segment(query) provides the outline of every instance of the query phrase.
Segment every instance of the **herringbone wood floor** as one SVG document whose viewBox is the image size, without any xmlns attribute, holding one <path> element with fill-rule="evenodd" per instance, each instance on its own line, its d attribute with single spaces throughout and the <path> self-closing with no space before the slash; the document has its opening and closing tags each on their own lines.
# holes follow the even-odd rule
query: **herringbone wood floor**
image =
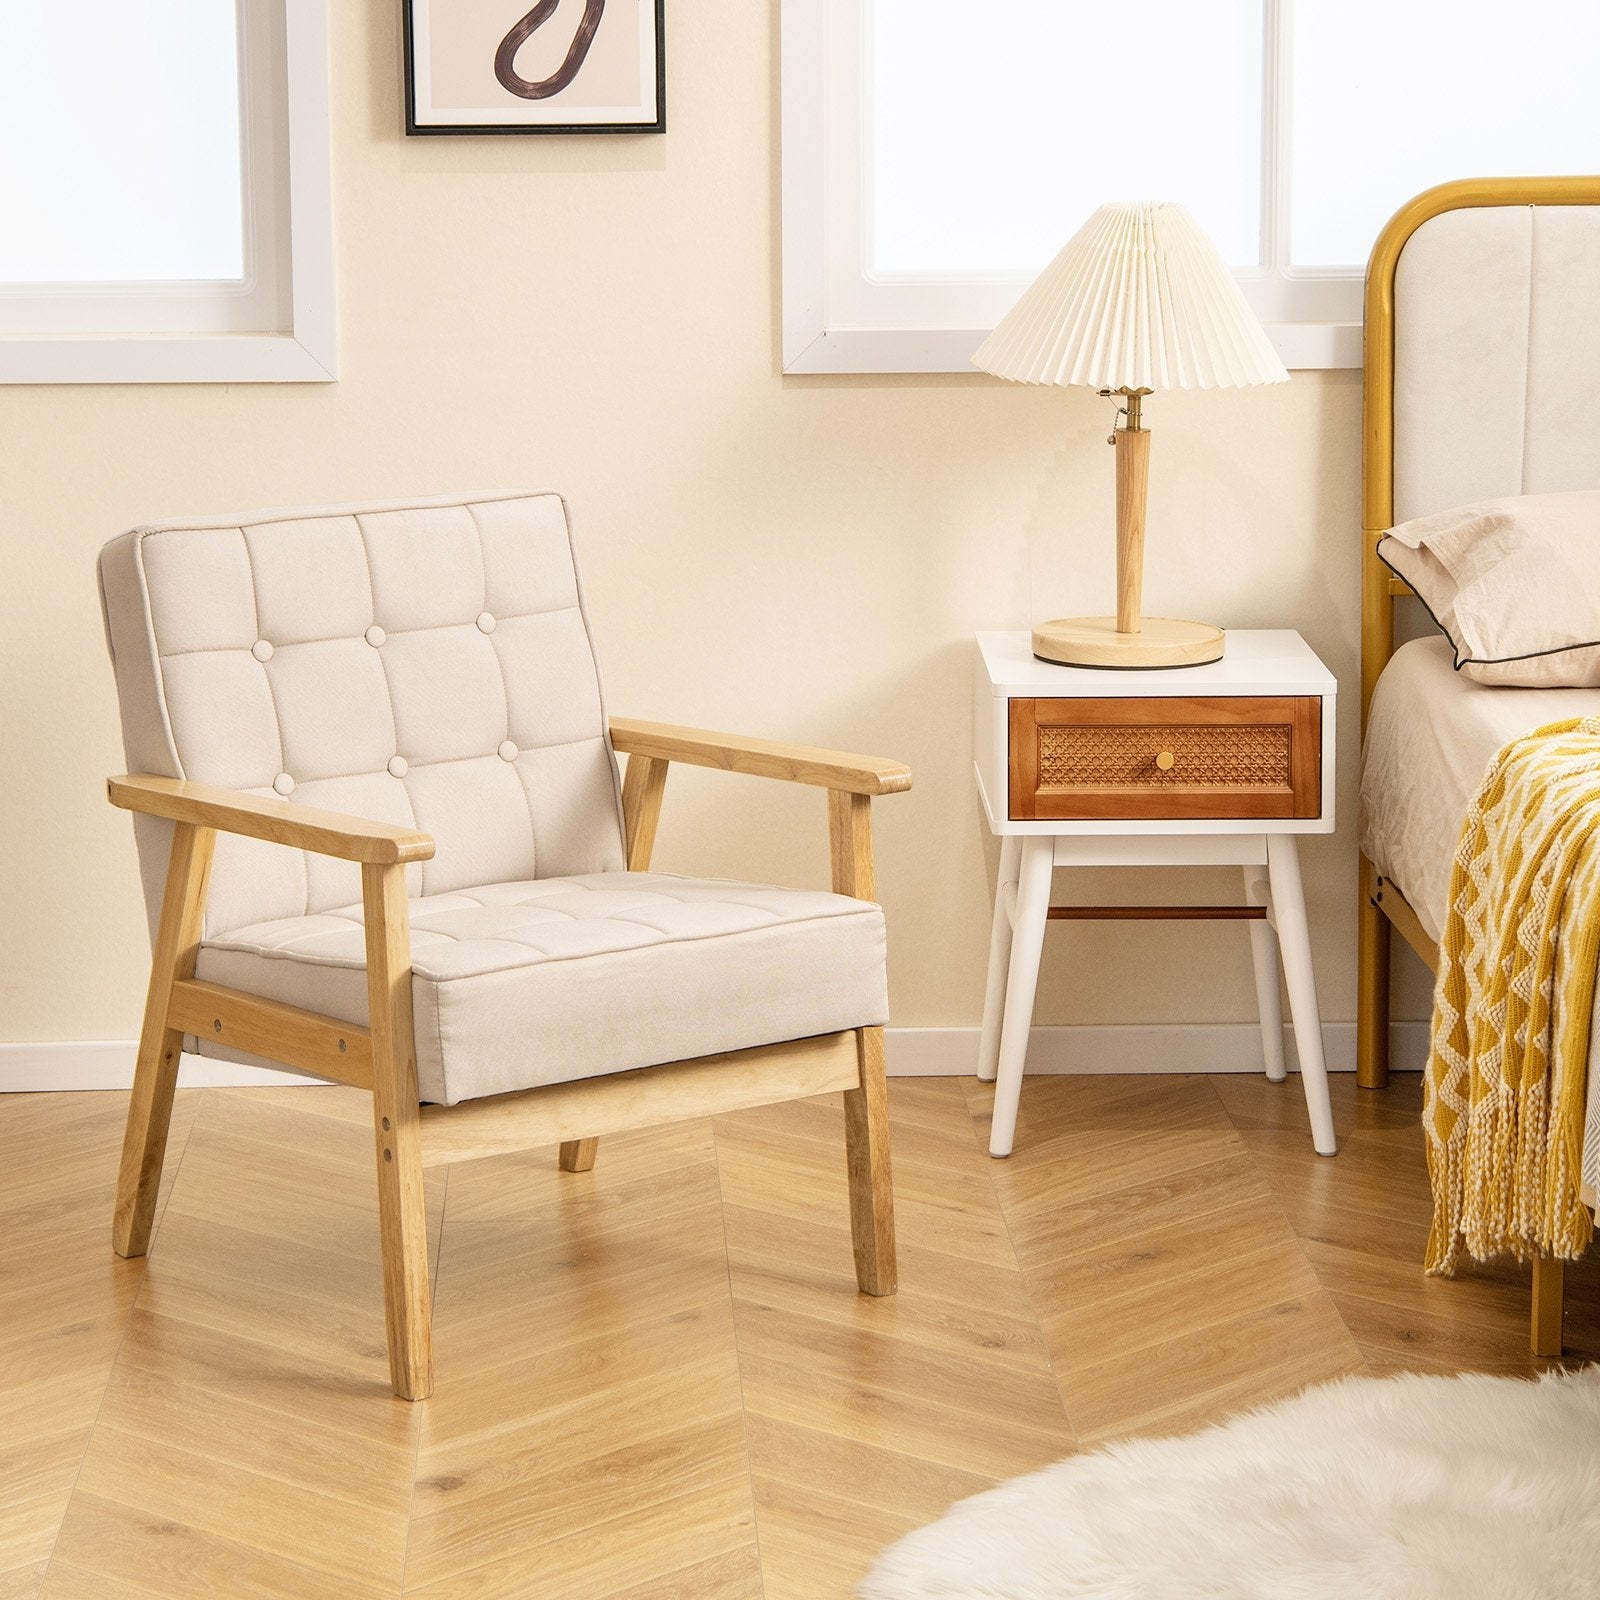
<svg viewBox="0 0 1600 1600">
<path fill-rule="evenodd" d="M 138 1597 L 559 1597 L 563 1600 L 842 1600 L 877 1548 L 961 1496 L 1118 1433 L 1181 1430 L 1342 1373 L 1471 1369 L 1527 1373 L 1525 1276 L 1512 1267 L 1436 1283 L 1419 1273 L 1427 1204 L 1413 1077 L 1376 1096 L 1336 1079 L 1339 1157 L 1312 1154 L 1298 1088 L 1246 1077 L 1030 1079 L 1013 1159 L 985 1156 L 987 1091 L 969 1079 L 891 1083 L 902 1289 L 877 1303 L 854 1293 L 842 1166 L 842 1111 L 825 1098 L 604 1142 L 593 1174 L 561 1175 L 552 1151 L 458 1166 L 433 1187 L 438 1392 L 412 1408 L 387 1394 L 367 1099 L 342 1089 L 191 1091 L 180 1094 L 156 1239 L 147 1263 L 118 1262 L 108 1248 L 111 1195 L 125 1096 L 83 1094 L 0 1098 L 0 1600 L 134 1600 Z M 1600 1356 L 1600 1270 L 1592 1260 L 1569 1274 L 1568 1349 Z"/>
</svg>

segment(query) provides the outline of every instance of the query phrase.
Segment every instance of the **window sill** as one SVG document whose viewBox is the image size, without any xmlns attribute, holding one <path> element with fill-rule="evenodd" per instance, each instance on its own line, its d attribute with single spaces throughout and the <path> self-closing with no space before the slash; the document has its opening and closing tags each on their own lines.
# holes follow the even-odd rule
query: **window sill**
<svg viewBox="0 0 1600 1600">
<path fill-rule="evenodd" d="M 0 337 L 0 384 L 99 384 L 293 382 L 331 382 L 337 379 L 336 350 L 331 328 L 325 338 L 310 342 L 288 335 L 96 336 Z"/>
<path fill-rule="evenodd" d="M 799 326 L 785 329 L 783 372 L 790 375 L 901 373 L 975 373 L 971 357 L 989 331 L 985 329 L 884 329 Z M 1267 331 L 1283 362 L 1292 370 L 1325 369 L 1359 369 L 1362 364 L 1362 326 L 1358 323 L 1268 323 Z"/>
</svg>

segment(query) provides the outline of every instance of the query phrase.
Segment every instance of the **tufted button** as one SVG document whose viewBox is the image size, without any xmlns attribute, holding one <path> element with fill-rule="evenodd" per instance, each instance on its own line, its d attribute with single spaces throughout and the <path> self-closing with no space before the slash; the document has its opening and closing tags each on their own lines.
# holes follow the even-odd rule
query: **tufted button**
<svg viewBox="0 0 1600 1600">
<path fill-rule="evenodd" d="M 408 770 L 408 763 L 402 756 L 396 755 L 387 762 L 387 770 L 394 778 L 403 778 Z"/>
<path fill-rule="evenodd" d="M 367 643 L 374 648 L 381 647 L 386 641 L 386 635 L 385 630 L 377 625 L 373 625 L 366 630 L 364 636 Z"/>
<path fill-rule="evenodd" d="M 483 633 L 488 634 L 493 632 L 496 626 L 496 619 L 486 611 L 476 617 L 476 625 Z"/>
<path fill-rule="evenodd" d="M 286 773 L 281 773 L 274 778 L 272 786 L 276 793 L 283 797 L 289 796 L 295 788 L 295 782 L 291 776 Z"/>
<path fill-rule="evenodd" d="M 259 639 L 251 646 L 251 654 L 259 662 L 264 663 L 271 659 L 274 653 L 274 649 L 271 643 L 263 639 Z"/>
<path fill-rule="evenodd" d="M 515 760 L 519 754 L 518 747 L 511 740 L 505 740 L 498 746 L 497 753 L 501 759 L 509 762 Z"/>
</svg>

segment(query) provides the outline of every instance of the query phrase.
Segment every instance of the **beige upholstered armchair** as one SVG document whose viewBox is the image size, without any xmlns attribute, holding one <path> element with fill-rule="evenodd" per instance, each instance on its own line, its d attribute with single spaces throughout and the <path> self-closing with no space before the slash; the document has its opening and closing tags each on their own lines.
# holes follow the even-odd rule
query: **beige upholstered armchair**
<svg viewBox="0 0 1600 1600">
<path fill-rule="evenodd" d="M 112 802 L 133 812 L 155 952 L 115 1207 L 115 1250 L 136 1257 L 148 1248 L 180 1050 L 270 1062 L 372 1091 L 391 1379 L 397 1395 L 426 1398 L 433 1381 L 423 1179 L 429 1164 L 555 1143 L 566 1171 L 589 1169 L 603 1133 L 843 1089 L 856 1276 L 866 1294 L 893 1293 L 895 1265 L 881 1031 L 887 1015 L 883 915 L 874 900 L 868 797 L 909 788 L 909 770 L 893 762 L 606 717 L 561 497 L 543 493 L 257 514 L 136 529 L 102 551 L 100 578 L 129 764 L 135 775 L 109 781 Z M 818 786 L 827 791 L 834 894 L 651 874 L 649 860 L 669 763 L 674 760 Z M 630 756 L 619 787 L 614 751 Z"/>
</svg>

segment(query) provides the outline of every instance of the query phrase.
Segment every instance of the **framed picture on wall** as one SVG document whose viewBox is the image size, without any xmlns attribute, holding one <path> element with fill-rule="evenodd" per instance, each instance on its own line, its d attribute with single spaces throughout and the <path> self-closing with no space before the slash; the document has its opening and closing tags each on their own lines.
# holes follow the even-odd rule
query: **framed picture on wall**
<svg viewBox="0 0 1600 1600">
<path fill-rule="evenodd" d="M 523 0 L 403 0 L 406 71 L 406 131 L 410 135 L 520 133 L 660 133 L 665 127 L 664 0 L 540 0 L 530 8 Z"/>
</svg>

